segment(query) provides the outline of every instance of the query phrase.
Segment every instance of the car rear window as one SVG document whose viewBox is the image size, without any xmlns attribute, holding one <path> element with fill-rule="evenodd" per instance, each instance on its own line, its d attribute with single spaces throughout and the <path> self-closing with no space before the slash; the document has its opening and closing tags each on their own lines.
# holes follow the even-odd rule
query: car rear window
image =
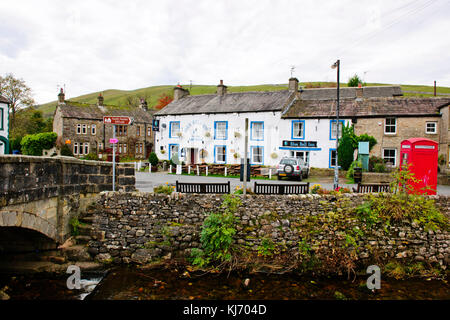
<svg viewBox="0 0 450 320">
<path fill-rule="evenodd" d="M 292 159 L 282 159 L 280 163 L 280 164 L 284 164 L 295 165 L 297 164 L 296 160 Z"/>
</svg>

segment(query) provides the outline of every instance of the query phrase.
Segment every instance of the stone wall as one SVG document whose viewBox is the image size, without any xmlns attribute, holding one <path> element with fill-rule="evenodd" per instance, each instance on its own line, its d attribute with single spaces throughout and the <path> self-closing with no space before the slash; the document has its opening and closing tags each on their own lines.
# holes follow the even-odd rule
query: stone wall
<svg viewBox="0 0 450 320">
<path fill-rule="evenodd" d="M 415 223 L 404 221 L 368 230 L 363 223 L 348 211 L 339 209 L 343 206 L 355 207 L 364 201 L 364 194 L 345 194 L 338 200 L 332 195 L 310 195 L 280 196 L 253 195 L 246 198 L 241 197 L 242 203 L 236 215 L 239 219 L 235 241 L 241 248 L 240 252 L 251 252 L 256 253 L 265 239 L 293 257 L 299 253 L 299 241 L 305 240 L 312 251 L 326 258 L 336 255 L 335 248 L 349 249 L 347 235 L 352 235 L 356 239 L 357 255 L 356 259 L 364 263 L 371 263 L 375 258 L 383 260 L 408 258 L 412 260 L 434 262 L 444 268 L 448 267 L 450 248 L 450 235 L 448 230 L 426 231 Z M 187 254 L 191 248 L 200 248 L 200 234 L 203 221 L 209 212 L 221 210 L 222 197 L 218 195 L 173 194 L 169 196 L 160 194 L 144 193 L 107 193 L 101 194 L 93 225 L 95 240 L 90 242 L 90 252 L 100 261 L 113 261 L 117 263 L 145 263 L 168 255 Z M 450 211 L 450 197 L 432 196 L 439 208 L 448 215 Z M 358 238 L 354 233 L 355 229 L 364 230 L 364 236 Z M 328 218 L 327 223 L 323 222 L 322 218 Z"/>
<path fill-rule="evenodd" d="M 63 242 L 70 233 L 69 221 L 71 217 L 85 210 L 86 206 L 95 201 L 96 194 L 106 190 L 112 190 L 112 164 L 107 162 L 79 160 L 71 157 L 40 157 L 16 155 L 0 156 L 0 227 L 21 227 L 38 231 L 59 242 Z M 127 191 L 135 191 L 135 180 L 133 164 L 119 164 L 116 169 L 116 190 Z"/>
</svg>

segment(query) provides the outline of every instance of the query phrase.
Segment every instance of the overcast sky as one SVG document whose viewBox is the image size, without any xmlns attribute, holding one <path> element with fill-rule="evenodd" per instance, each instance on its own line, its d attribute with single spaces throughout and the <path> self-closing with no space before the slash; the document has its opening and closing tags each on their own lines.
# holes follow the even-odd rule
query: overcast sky
<svg viewBox="0 0 450 320">
<path fill-rule="evenodd" d="M 432 85 L 435 79 L 439 85 L 450 86 L 450 0 L 407 0 L 403 1 L 379 0 L 342 1 L 300 0 L 295 1 L 273 0 L 214 0 L 172 1 L 158 0 L 132 1 L 114 0 L 30 1 L 0 1 L 0 73 L 4 75 L 10 72 L 22 79 L 32 88 L 35 100 L 40 103 L 56 100 L 58 85 L 65 85 L 68 98 L 105 89 L 134 89 L 157 85 L 174 85 L 178 83 L 217 84 L 221 78 L 226 85 L 288 83 L 291 66 L 295 66 L 294 76 L 301 81 L 336 81 L 336 71 L 329 68 L 337 59 L 341 59 L 341 81 L 346 82 L 355 72 L 367 82 Z"/>
</svg>

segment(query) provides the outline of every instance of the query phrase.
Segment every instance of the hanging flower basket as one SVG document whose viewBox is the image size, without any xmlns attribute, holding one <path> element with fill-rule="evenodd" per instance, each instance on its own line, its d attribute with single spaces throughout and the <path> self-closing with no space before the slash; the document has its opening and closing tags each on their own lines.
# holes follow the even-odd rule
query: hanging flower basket
<svg viewBox="0 0 450 320">
<path fill-rule="evenodd" d="M 200 152 L 200 158 L 206 158 L 208 154 L 208 152 L 204 149 L 203 148 Z"/>
<path fill-rule="evenodd" d="M 205 137 L 210 137 L 211 136 L 210 132 L 205 132 Z"/>
<path fill-rule="evenodd" d="M 241 136 L 242 135 L 238 132 L 234 132 L 235 139 L 236 138 L 240 138 Z"/>
<path fill-rule="evenodd" d="M 274 152 L 271 154 L 271 158 L 276 159 L 278 156 L 278 154 Z"/>
<path fill-rule="evenodd" d="M 239 153 L 234 153 L 233 156 L 236 160 L 237 159 L 240 157 Z"/>
</svg>

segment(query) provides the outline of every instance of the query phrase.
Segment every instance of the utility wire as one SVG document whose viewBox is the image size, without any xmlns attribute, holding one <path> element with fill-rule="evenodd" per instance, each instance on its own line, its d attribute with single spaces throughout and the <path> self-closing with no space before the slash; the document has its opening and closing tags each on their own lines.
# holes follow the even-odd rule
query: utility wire
<svg viewBox="0 0 450 320">
<path fill-rule="evenodd" d="M 400 22 L 405 18 L 414 15 L 437 2 L 434 0 L 429 0 L 417 7 L 412 8 L 404 14 L 395 19 L 386 25 L 382 28 L 374 31 L 362 36 L 350 45 L 346 46 L 343 50 L 339 51 L 337 55 L 338 57 L 344 53 L 355 47 L 357 45 L 374 37 L 395 25 Z M 395 9 L 399 10 L 403 7 Z M 412 4 L 413 2 L 409 3 Z"/>
</svg>

